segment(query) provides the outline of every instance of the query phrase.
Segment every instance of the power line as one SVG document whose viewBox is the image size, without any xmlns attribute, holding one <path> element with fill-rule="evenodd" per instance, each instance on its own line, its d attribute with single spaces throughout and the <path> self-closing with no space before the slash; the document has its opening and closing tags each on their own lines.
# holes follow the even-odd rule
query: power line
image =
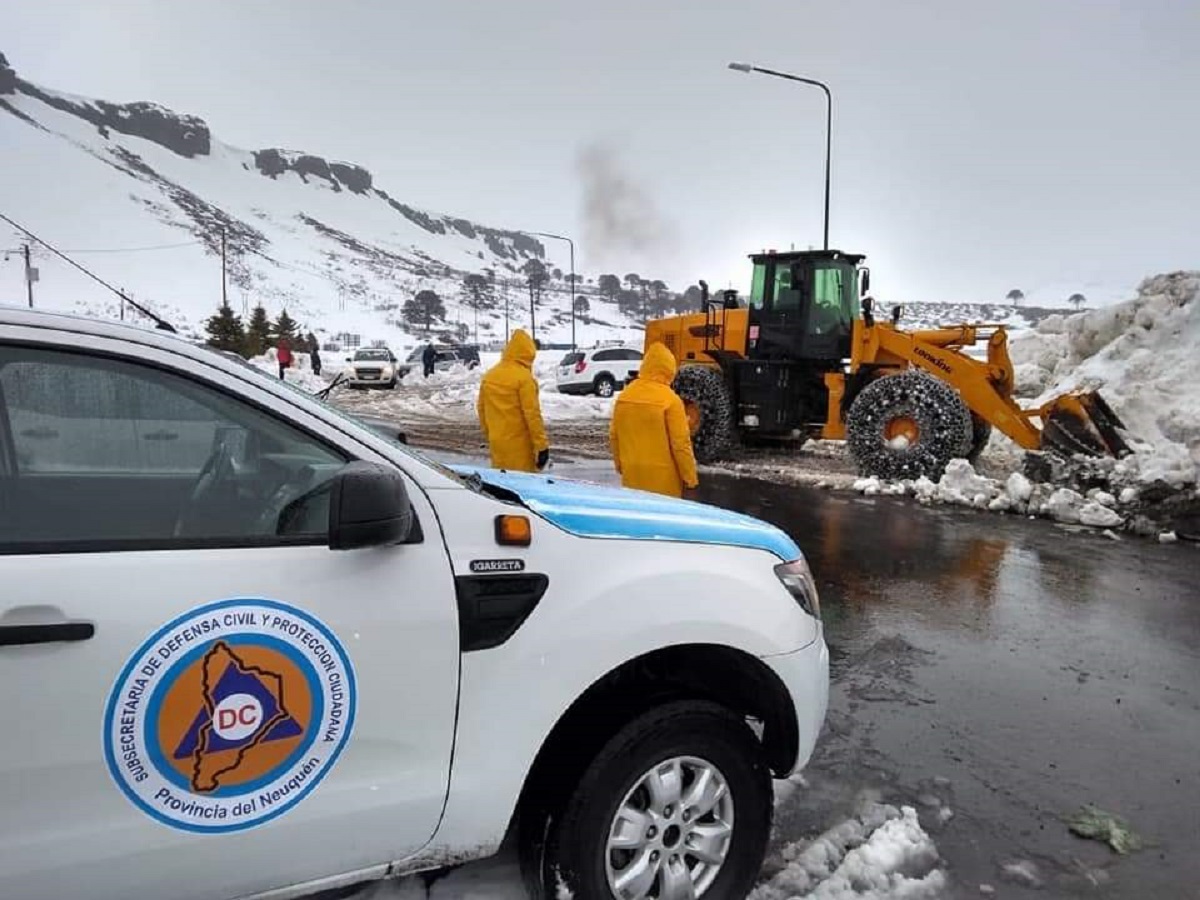
<svg viewBox="0 0 1200 900">
<path fill-rule="evenodd" d="M 196 240 L 188 242 L 141 247 L 97 249 L 76 249 L 63 251 L 64 253 L 87 254 L 130 253 L 165 250 L 196 246 L 205 242 Z"/>
<path fill-rule="evenodd" d="M 130 297 L 66 255 L 49 243 L 4 214 L 0 212 L 0 218 L 35 242 L 41 245 L 70 265 L 112 292 L 133 308 L 155 322 L 159 329 L 173 333 L 177 330 L 158 315 L 134 301 Z"/>
</svg>

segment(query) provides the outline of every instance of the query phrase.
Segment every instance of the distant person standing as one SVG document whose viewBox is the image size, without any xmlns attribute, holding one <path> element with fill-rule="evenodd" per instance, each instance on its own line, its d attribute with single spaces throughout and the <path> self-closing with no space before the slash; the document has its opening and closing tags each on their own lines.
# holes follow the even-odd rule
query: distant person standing
<svg viewBox="0 0 1200 900">
<path fill-rule="evenodd" d="M 281 337 L 278 342 L 276 349 L 277 361 L 279 368 L 279 378 L 284 379 L 284 374 L 286 369 L 291 367 L 293 362 L 293 356 L 289 340 L 285 337 Z"/>
<path fill-rule="evenodd" d="M 428 343 L 425 348 L 422 355 L 424 377 L 428 378 L 434 373 L 437 353 L 432 343 Z"/>
<path fill-rule="evenodd" d="M 549 449 L 538 397 L 538 386 L 531 369 L 537 352 L 533 340 L 525 331 L 518 329 L 513 334 L 499 362 L 483 376 L 477 406 L 477 411 L 481 429 L 489 445 L 492 467 L 514 471 L 533 472 L 545 468 L 549 459 Z"/>
<path fill-rule="evenodd" d="M 318 376 L 321 374 L 322 364 L 318 345 L 314 342 L 311 346 L 310 358 L 312 370 L 314 375 Z"/>
<path fill-rule="evenodd" d="M 687 419 L 682 401 L 671 387 L 677 368 L 676 359 L 663 344 L 656 342 L 647 350 L 637 377 L 620 394 L 615 404 L 610 429 L 610 442 L 615 466 L 625 487 L 681 498 L 684 490 L 698 487 L 697 469 Z"/>
</svg>

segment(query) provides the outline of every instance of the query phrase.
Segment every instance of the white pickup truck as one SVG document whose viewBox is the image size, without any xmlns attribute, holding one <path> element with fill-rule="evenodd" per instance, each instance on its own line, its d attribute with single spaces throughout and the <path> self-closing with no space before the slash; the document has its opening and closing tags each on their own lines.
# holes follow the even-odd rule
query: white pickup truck
<svg viewBox="0 0 1200 900">
<path fill-rule="evenodd" d="M 73 318 L 0 308 L 0 682 L 7 686 L 7 726 L 0 735 L 0 897 L 24 900 L 289 897 L 486 857 L 510 839 L 519 846 L 531 894 L 553 897 L 564 887 L 580 900 L 743 896 L 757 877 L 771 821 L 771 774 L 783 778 L 806 762 L 824 720 L 829 663 L 813 581 L 794 541 L 770 525 L 716 508 L 553 478 L 439 465 L 279 380 L 169 335 Z"/>
</svg>

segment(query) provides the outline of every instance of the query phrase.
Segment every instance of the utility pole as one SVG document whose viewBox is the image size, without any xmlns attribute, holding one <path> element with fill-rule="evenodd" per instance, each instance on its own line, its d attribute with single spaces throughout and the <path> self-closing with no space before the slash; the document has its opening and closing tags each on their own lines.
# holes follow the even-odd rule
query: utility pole
<svg viewBox="0 0 1200 900">
<path fill-rule="evenodd" d="M 222 272 L 222 307 L 227 306 L 227 246 L 226 229 L 222 226 L 221 233 L 221 250 Z"/>
<path fill-rule="evenodd" d="M 25 270 L 25 277 L 27 288 L 28 306 L 32 309 L 34 305 L 33 298 L 33 283 L 38 275 L 31 265 L 31 248 L 27 243 L 23 247 L 23 251 Z"/>
</svg>

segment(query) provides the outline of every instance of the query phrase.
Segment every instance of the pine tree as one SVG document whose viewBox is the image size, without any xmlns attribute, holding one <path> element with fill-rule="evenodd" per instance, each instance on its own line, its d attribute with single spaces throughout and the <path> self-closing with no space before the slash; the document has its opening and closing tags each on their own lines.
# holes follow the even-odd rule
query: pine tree
<svg viewBox="0 0 1200 900">
<path fill-rule="evenodd" d="M 290 317 L 284 308 L 278 318 L 273 324 L 271 328 L 271 337 L 274 341 L 278 341 L 286 338 L 293 347 L 296 343 L 298 326 L 296 322 Z"/>
<path fill-rule="evenodd" d="M 263 306 L 259 305 L 254 308 L 248 325 L 246 329 L 245 354 L 248 358 L 259 356 L 265 353 L 270 344 L 272 327 Z"/>
<path fill-rule="evenodd" d="M 223 304 L 215 315 L 209 318 L 205 327 L 208 338 L 206 342 L 208 346 L 224 351 L 242 353 L 245 345 L 246 335 L 241 319 L 236 315 L 228 304 Z"/>
</svg>

